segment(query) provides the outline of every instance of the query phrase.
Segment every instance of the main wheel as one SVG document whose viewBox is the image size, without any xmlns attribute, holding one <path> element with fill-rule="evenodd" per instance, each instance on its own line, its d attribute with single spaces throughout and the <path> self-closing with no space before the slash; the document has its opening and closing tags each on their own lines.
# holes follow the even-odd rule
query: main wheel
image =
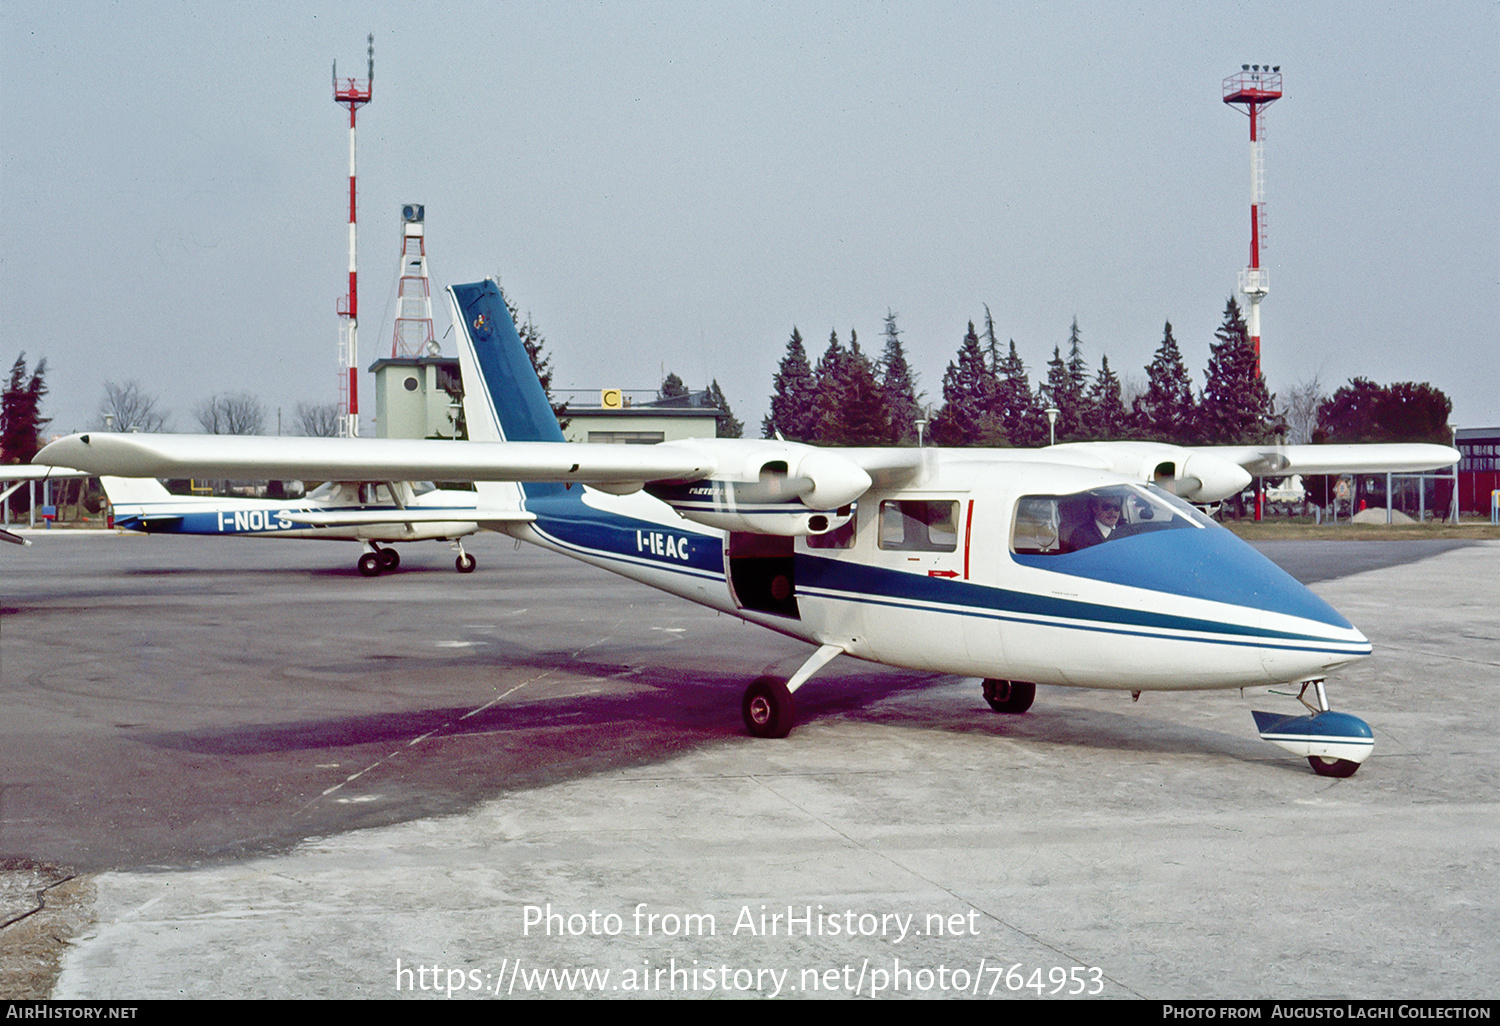
<svg viewBox="0 0 1500 1026">
<path fill-rule="evenodd" d="M 377 577 L 382 571 L 382 562 L 378 554 L 366 552 L 360 556 L 357 564 L 360 573 L 367 577 Z"/>
<path fill-rule="evenodd" d="M 455 561 L 456 570 L 461 573 L 471 573 L 475 570 L 477 563 L 475 557 L 466 553 L 457 557 Z"/>
<path fill-rule="evenodd" d="M 1036 688 L 1035 683 L 988 679 L 983 682 L 983 695 L 990 706 L 996 713 L 1017 714 L 1026 712 L 1033 704 Z"/>
<path fill-rule="evenodd" d="M 394 570 L 400 565 L 400 554 L 393 548 L 387 548 L 378 551 L 379 559 L 383 570 Z"/>
<path fill-rule="evenodd" d="M 759 677 L 749 685 L 744 694 L 742 705 L 743 718 L 748 731 L 753 736 L 765 738 L 781 738 L 787 736 L 794 724 L 795 712 L 793 697 L 783 681 L 774 677 Z"/>
<path fill-rule="evenodd" d="M 1307 760 L 1316 773 L 1322 776 L 1337 778 L 1346 778 L 1352 776 L 1359 767 L 1358 763 L 1348 760 L 1318 756 L 1310 756 Z"/>
</svg>

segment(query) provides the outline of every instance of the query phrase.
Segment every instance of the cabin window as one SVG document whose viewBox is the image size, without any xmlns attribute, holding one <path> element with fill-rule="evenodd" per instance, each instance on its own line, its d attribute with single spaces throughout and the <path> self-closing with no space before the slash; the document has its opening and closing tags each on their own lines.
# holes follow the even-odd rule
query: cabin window
<svg viewBox="0 0 1500 1026">
<path fill-rule="evenodd" d="M 879 548 L 886 550 L 911 551 L 956 551 L 958 536 L 958 502 L 945 500 L 887 500 L 880 503 L 879 520 Z"/>
<path fill-rule="evenodd" d="M 1085 549 L 1105 541 L 1114 542 L 1161 530 L 1210 527 L 1214 523 L 1187 503 L 1155 486 L 1121 485 L 1094 489 L 1068 495 L 1027 495 L 1017 501 L 1011 550 L 1022 555 L 1058 555 Z"/>
</svg>

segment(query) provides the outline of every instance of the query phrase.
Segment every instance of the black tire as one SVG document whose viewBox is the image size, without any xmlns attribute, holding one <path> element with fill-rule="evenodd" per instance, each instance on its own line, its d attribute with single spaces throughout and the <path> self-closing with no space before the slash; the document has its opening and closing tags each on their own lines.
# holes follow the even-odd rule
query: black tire
<svg viewBox="0 0 1500 1026">
<path fill-rule="evenodd" d="M 1036 687 L 1035 683 L 992 679 L 986 679 L 983 684 L 984 697 L 994 712 L 1008 714 L 1020 714 L 1026 712 L 1034 702 Z"/>
<path fill-rule="evenodd" d="M 359 571 L 364 577 L 378 577 L 383 570 L 381 558 L 376 554 L 367 552 L 360 556 L 357 564 Z"/>
<path fill-rule="evenodd" d="M 383 570 L 394 570 L 400 566 L 400 554 L 394 548 L 388 548 L 377 551 L 380 561 Z"/>
<path fill-rule="evenodd" d="M 749 685 L 744 694 L 742 705 L 742 714 L 748 732 L 753 736 L 765 738 L 785 738 L 792 728 L 795 720 L 794 698 L 782 680 L 770 676 L 758 678 Z"/>
<path fill-rule="evenodd" d="M 455 565 L 458 572 L 467 574 L 473 572 L 477 565 L 477 561 L 474 556 L 466 553 L 457 557 L 455 561 Z"/>
<path fill-rule="evenodd" d="M 1309 756 L 1308 762 L 1317 774 L 1321 776 L 1336 778 L 1349 778 L 1359 769 L 1359 764 L 1349 760 L 1316 756 Z"/>
</svg>

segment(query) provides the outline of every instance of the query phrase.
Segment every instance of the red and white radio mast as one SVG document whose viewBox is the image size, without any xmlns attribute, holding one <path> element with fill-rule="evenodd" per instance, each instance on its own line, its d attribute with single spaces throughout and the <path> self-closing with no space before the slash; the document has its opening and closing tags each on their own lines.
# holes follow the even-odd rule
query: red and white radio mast
<svg viewBox="0 0 1500 1026">
<path fill-rule="evenodd" d="M 1259 65 L 1242 65 L 1242 71 L 1223 80 L 1223 103 L 1243 107 L 1250 120 L 1251 166 L 1251 234 L 1249 266 L 1239 273 L 1239 288 L 1249 302 L 1248 329 L 1259 372 L 1261 352 L 1259 306 L 1269 289 L 1268 273 L 1261 267 L 1260 251 L 1265 225 L 1264 194 L 1264 168 L 1262 154 L 1264 108 L 1282 96 L 1282 78 L 1279 66 Z"/>
<path fill-rule="evenodd" d="M 348 293 L 337 309 L 341 317 L 339 352 L 339 436 L 355 437 L 359 434 L 357 329 L 358 311 L 356 239 L 356 111 L 371 100 L 373 84 L 373 33 L 368 36 L 368 78 L 363 82 L 350 78 L 341 81 L 337 75 L 336 60 L 333 67 L 333 86 L 335 102 L 349 109 L 349 194 L 348 227 L 349 248 Z"/>
</svg>

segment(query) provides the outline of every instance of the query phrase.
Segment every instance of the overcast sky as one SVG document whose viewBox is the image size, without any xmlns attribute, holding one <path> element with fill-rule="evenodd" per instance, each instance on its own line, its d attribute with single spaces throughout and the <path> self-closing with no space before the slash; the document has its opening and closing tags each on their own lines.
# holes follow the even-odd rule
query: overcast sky
<svg viewBox="0 0 1500 1026">
<path fill-rule="evenodd" d="M 773 374 L 795 324 L 815 360 L 833 329 L 878 354 L 886 310 L 894 310 L 928 401 L 940 402 L 942 372 L 988 303 L 1003 341 L 1013 337 L 1035 381 L 1077 317 L 1088 361 L 1140 379 L 1169 319 L 1199 389 L 1214 331 L 1249 250 L 1248 119 L 1220 101 L 1222 79 L 1249 62 L 1281 65 L 1286 93 L 1266 118 L 1269 295 L 1262 306 L 1265 372 L 1273 391 L 1317 376 L 1330 391 L 1352 376 L 1433 382 L 1453 399 L 1458 426 L 1500 425 L 1500 5 L 1484 0 L 1414 3 L 566 3 L 134 3 L 3 1 L 0 12 L 0 362 L 47 357 L 53 431 L 94 427 L 105 380 L 138 379 L 171 410 L 174 430 L 198 431 L 191 409 L 214 392 L 251 391 L 290 424 L 296 403 L 336 398 L 337 312 L 346 284 L 347 117 L 331 98 L 330 70 L 364 77 L 366 34 L 375 33 L 375 100 L 359 112 L 360 365 L 390 354 L 402 203 L 424 203 L 434 287 L 495 276 L 546 336 L 559 388 L 653 388 L 672 370 L 696 388 L 716 377 L 748 432 L 758 434 Z M 439 336 L 449 328 L 445 301 L 434 303 Z M 367 435 L 374 392 L 363 375 Z"/>
</svg>

